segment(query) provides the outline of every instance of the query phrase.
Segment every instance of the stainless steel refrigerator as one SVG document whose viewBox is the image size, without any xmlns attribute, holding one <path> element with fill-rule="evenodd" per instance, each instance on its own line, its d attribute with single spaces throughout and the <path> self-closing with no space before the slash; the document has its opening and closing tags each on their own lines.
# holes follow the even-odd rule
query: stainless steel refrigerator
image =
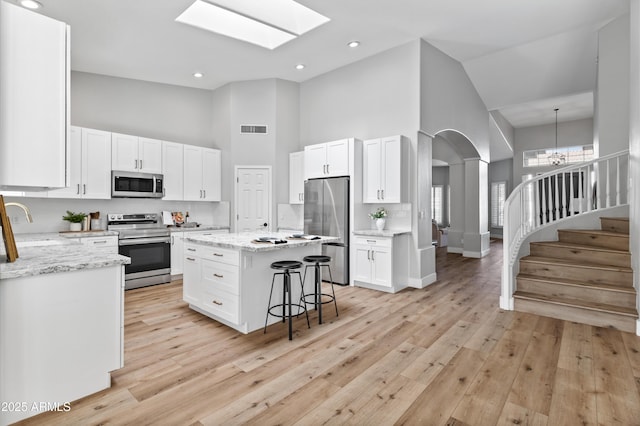
<svg viewBox="0 0 640 426">
<path fill-rule="evenodd" d="M 349 177 L 337 177 L 333 178 L 310 179 L 305 182 L 304 195 L 304 233 L 312 235 L 337 236 L 340 240 L 322 245 L 322 254 L 331 256 L 332 260 L 330 264 L 333 282 L 337 284 L 349 285 Z M 323 268 L 323 279 L 328 281 L 329 277 L 325 272 L 326 268 Z"/>
</svg>

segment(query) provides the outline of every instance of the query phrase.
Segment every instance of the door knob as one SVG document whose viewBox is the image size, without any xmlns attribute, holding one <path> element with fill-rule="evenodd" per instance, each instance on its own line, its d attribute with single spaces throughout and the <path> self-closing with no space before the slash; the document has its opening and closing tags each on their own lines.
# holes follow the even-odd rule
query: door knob
<svg viewBox="0 0 640 426">
<path fill-rule="evenodd" d="M 263 223 L 263 227 L 267 227 L 269 225 L 266 223 L 267 222 Z"/>
</svg>

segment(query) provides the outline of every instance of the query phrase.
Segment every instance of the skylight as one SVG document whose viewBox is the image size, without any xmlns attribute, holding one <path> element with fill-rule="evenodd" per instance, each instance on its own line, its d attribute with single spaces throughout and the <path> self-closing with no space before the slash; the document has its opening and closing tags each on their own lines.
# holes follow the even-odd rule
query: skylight
<svg viewBox="0 0 640 426">
<path fill-rule="evenodd" d="M 328 18 L 292 0 L 271 0 L 267 1 L 243 0 L 215 0 L 215 4 L 201 0 L 197 0 L 179 16 L 176 21 L 190 25 L 216 33 L 258 45 L 269 49 L 273 49 L 329 21 Z"/>
</svg>

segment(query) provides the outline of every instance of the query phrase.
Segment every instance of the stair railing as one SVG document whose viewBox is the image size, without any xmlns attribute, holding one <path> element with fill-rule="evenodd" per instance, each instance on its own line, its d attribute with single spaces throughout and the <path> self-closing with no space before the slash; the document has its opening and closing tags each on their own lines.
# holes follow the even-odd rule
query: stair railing
<svg viewBox="0 0 640 426">
<path fill-rule="evenodd" d="M 601 157 L 588 162 L 568 166 L 536 176 L 523 182 L 514 189 L 505 202 L 504 206 L 502 287 L 499 307 L 506 310 L 514 310 L 513 294 L 515 289 L 515 268 L 521 246 L 526 237 L 540 229 L 576 216 L 602 209 L 628 204 L 628 186 L 629 150 Z"/>
</svg>

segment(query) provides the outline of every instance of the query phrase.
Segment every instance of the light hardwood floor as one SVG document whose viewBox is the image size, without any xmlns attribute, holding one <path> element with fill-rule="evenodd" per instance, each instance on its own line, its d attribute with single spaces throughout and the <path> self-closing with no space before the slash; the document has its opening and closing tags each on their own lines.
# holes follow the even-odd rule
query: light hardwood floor
<svg viewBox="0 0 640 426">
<path fill-rule="evenodd" d="M 402 424 L 421 425 L 640 425 L 640 338 L 632 334 L 523 313 L 501 311 L 498 307 L 501 264 L 501 244 L 494 240 L 490 256 L 482 259 L 469 259 L 438 249 L 437 262 L 438 281 L 425 289 L 408 289 L 394 295 L 358 288 L 336 287 L 340 315 L 328 308 L 323 311 L 327 323 L 319 326 L 314 312 L 310 330 L 302 316 L 295 323 L 294 341 L 288 341 L 286 325 L 271 325 L 265 335 L 260 331 L 244 335 L 190 310 L 181 298 L 181 282 L 126 292 L 125 367 L 113 373 L 112 388 L 72 403 L 70 413 L 45 413 L 24 424 L 63 425 L 114 424 L 192 425 L 279 424 L 311 425 L 328 424 L 372 425 Z"/>
</svg>

